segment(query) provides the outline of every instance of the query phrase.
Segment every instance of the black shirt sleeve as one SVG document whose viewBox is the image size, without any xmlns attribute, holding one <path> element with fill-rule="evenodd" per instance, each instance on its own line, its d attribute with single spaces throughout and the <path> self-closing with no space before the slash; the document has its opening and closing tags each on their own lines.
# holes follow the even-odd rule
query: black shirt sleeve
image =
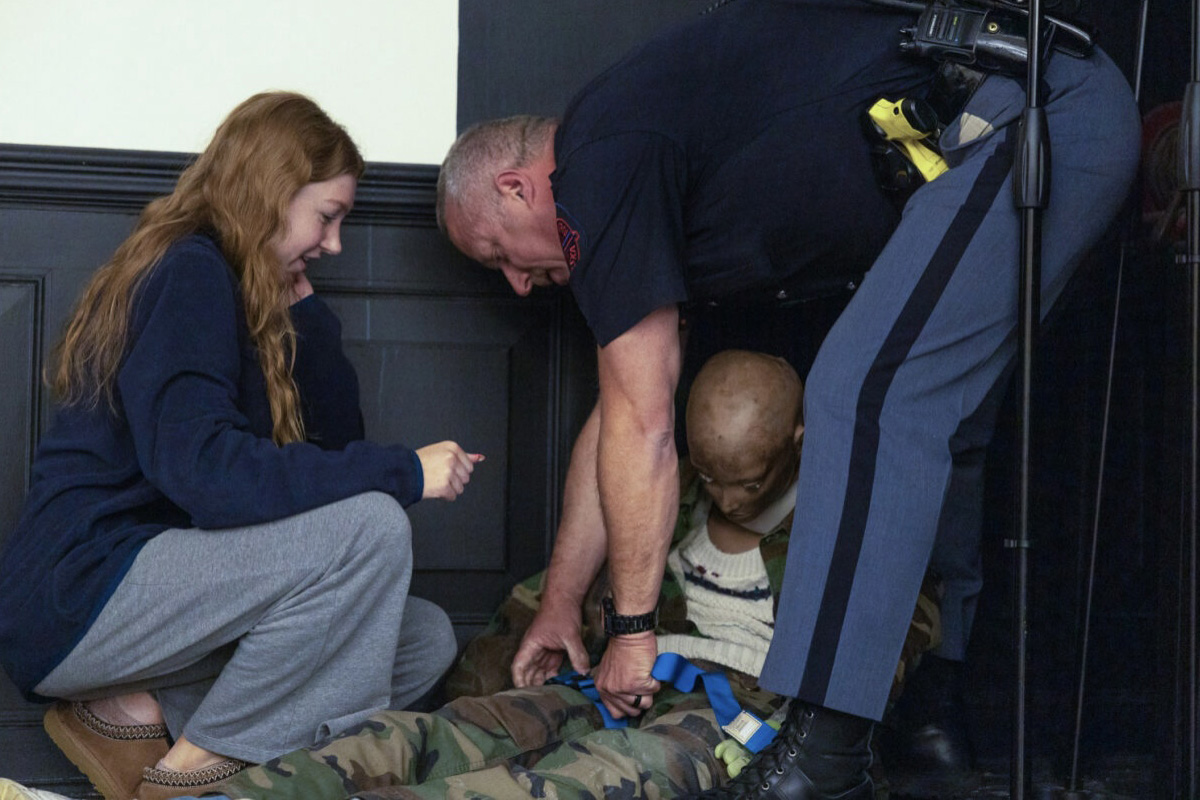
<svg viewBox="0 0 1200 800">
<path fill-rule="evenodd" d="M 637 132 L 604 137 L 556 155 L 558 161 L 552 182 L 557 207 L 559 234 L 571 273 L 570 286 L 599 345 L 605 346 L 656 309 L 686 300 L 683 206 L 687 181 L 685 157 L 676 144 L 662 135 Z"/>
</svg>

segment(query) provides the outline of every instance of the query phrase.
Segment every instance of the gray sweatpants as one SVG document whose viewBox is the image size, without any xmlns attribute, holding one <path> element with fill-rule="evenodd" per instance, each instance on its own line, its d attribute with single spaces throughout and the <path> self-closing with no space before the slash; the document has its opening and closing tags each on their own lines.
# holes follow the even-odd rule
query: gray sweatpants
<svg viewBox="0 0 1200 800">
<path fill-rule="evenodd" d="M 412 570 L 411 529 L 407 515 L 395 500 L 382 493 L 368 493 L 269 524 L 224 530 L 170 529 L 148 542 L 83 639 L 35 689 L 41 695 L 84 700 L 149 689 L 157 696 L 171 734 L 225 756 L 259 763 L 339 732 L 382 710 L 405 708 L 431 689 L 456 656 L 455 636 L 445 612 L 431 603 L 407 596 Z"/>
</svg>

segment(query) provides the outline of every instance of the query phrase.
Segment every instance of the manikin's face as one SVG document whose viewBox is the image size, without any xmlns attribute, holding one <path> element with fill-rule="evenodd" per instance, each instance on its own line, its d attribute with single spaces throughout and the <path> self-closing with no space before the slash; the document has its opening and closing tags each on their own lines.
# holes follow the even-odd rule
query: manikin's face
<svg viewBox="0 0 1200 800">
<path fill-rule="evenodd" d="M 285 229 L 272 245 L 285 271 L 294 277 L 305 270 L 308 262 L 326 253 L 335 255 L 341 251 L 340 224 L 353 205 L 356 189 L 356 178 L 344 173 L 330 180 L 306 184 L 294 195 L 289 206 Z"/>
<path fill-rule="evenodd" d="M 731 522 L 744 526 L 759 516 L 792 486 L 798 471 L 804 425 L 800 423 L 804 389 L 794 371 L 781 359 L 757 353 L 729 349 L 712 357 L 697 374 L 689 395 L 686 414 L 687 439 L 691 458 L 717 511 Z"/>
<path fill-rule="evenodd" d="M 554 234 L 553 204 L 549 216 L 541 209 L 506 201 L 494 213 L 469 215 L 457 206 L 448 206 L 446 212 L 447 232 L 453 244 L 464 254 L 488 268 L 501 271 L 517 295 L 527 297 L 536 286 L 566 285 L 571 277 L 561 248 Z"/>
<path fill-rule="evenodd" d="M 743 442 L 727 441 L 725 445 L 714 444 L 712 439 L 690 451 L 690 459 L 698 471 L 705 490 L 721 513 L 730 521 L 738 525 L 753 520 L 761 514 L 790 487 L 796 476 L 798 464 L 798 448 L 791 435 L 780 437 L 765 437 Z"/>
</svg>

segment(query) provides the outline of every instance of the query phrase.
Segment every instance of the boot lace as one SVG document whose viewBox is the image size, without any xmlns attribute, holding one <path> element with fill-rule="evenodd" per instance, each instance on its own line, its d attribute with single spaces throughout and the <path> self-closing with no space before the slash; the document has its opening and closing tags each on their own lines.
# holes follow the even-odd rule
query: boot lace
<svg viewBox="0 0 1200 800">
<path fill-rule="evenodd" d="M 813 713 L 810 709 L 805 708 L 797 718 L 789 721 L 795 724 L 794 729 L 786 733 L 782 732 L 747 765 L 743 768 L 742 772 L 725 787 L 728 797 L 754 797 L 758 793 L 767 791 L 771 788 L 770 777 L 785 774 L 787 763 L 795 761 L 798 757 L 804 740 L 807 736 Z M 785 731 L 790 726 L 785 725 Z"/>
</svg>

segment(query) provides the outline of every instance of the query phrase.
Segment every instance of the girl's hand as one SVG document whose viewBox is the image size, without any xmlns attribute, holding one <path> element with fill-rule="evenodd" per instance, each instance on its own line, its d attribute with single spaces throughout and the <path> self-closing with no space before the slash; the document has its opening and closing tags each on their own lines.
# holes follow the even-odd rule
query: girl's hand
<svg viewBox="0 0 1200 800">
<path fill-rule="evenodd" d="M 424 484 L 423 499 L 434 498 L 453 501 L 462 493 L 476 464 L 484 459 L 483 455 L 467 453 L 454 441 L 444 441 L 415 450 L 424 471 Z"/>
</svg>

